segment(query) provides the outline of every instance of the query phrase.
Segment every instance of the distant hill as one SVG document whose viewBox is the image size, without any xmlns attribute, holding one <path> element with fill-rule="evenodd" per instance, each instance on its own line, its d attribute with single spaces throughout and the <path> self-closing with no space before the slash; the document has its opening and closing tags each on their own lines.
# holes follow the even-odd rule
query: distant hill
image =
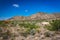
<svg viewBox="0 0 60 40">
<path fill-rule="evenodd" d="M 51 14 L 47 14 L 42 12 L 39 12 L 30 16 L 24 17 L 26 16 L 15 16 L 7 20 L 49 20 L 60 19 L 60 13 Z"/>
</svg>

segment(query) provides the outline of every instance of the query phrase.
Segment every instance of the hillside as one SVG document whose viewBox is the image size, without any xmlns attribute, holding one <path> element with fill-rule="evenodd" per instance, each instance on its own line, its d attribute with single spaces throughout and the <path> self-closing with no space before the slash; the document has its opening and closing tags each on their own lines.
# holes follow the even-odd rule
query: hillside
<svg viewBox="0 0 60 40">
<path fill-rule="evenodd" d="M 37 13 L 27 17 L 23 16 L 15 16 L 7 20 L 1 20 L 0 23 L 0 40 L 60 40 L 60 20 L 54 20 L 56 19 L 60 19 L 60 14 L 48 14 L 40 12 L 38 13 Z M 52 21 L 49 21 L 50 20 Z"/>
<path fill-rule="evenodd" d="M 15 16 L 9 19 L 10 20 L 51 20 L 56 19 L 60 19 L 60 13 L 51 14 L 47 14 L 42 12 L 39 12 L 30 16 L 24 17 L 26 16 Z"/>
</svg>

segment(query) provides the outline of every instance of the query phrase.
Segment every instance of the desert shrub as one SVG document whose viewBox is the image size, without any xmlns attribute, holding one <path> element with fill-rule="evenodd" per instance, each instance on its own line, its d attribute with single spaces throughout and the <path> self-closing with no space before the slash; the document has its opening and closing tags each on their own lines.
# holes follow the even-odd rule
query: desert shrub
<svg viewBox="0 0 60 40">
<path fill-rule="evenodd" d="M 0 36 L 4 39 L 2 40 L 6 40 L 12 37 L 10 36 L 12 35 L 10 31 L 7 30 L 7 32 L 1 33 L 0 32 L 1 35 Z"/>
<path fill-rule="evenodd" d="M 37 30 L 33 29 L 29 31 L 31 32 L 30 33 L 31 35 L 35 35 L 36 31 Z"/>
<path fill-rule="evenodd" d="M 50 37 L 50 33 L 48 32 L 46 32 L 44 33 L 45 37 Z"/>
<path fill-rule="evenodd" d="M 22 33 L 21 32 L 21 36 L 27 37 L 28 35 L 28 33 L 26 32 Z"/>
<path fill-rule="evenodd" d="M 17 23 L 18 25 L 17 21 L 10 21 L 10 24 L 9 25 L 13 26 L 11 27 L 16 27 Z"/>
<path fill-rule="evenodd" d="M 46 26 L 47 29 L 53 31 L 59 31 L 60 29 L 60 20 L 52 20 L 52 22 L 50 22 L 50 26 Z"/>
<path fill-rule="evenodd" d="M 45 28 L 51 31 L 53 30 L 52 27 L 53 26 L 46 25 Z"/>
<path fill-rule="evenodd" d="M 49 23 L 52 25 L 52 29 L 56 31 L 60 30 L 60 20 L 53 20 L 52 23 Z"/>
<path fill-rule="evenodd" d="M 7 27 L 8 26 L 6 22 L 4 21 L 0 21 L 0 27 Z"/>
<path fill-rule="evenodd" d="M 33 23 L 23 23 L 19 24 L 21 28 L 23 25 L 24 28 L 28 28 L 33 29 L 34 28 L 35 29 L 40 27 L 38 26 L 37 26 Z"/>
<path fill-rule="evenodd" d="M 18 25 L 20 25 L 20 27 L 24 27 L 26 31 L 25 31 L 23 35 L 25 35 L 29 34 L 34 35 L 36 31 L 37 28 L 39 28 L 39 26 L 36 26 L 35 23 L 23 23 Z M 34 30 L 33 31 L 33 29 L 34 29 Z"/>
</svg>

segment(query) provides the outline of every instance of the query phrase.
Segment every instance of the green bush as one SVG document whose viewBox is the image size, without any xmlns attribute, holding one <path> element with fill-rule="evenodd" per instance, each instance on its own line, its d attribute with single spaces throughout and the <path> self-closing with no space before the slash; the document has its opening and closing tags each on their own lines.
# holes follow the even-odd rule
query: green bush
<svg viewBox="0 0 60 40">
<path fill-rule="evenodd" d="M 21 27 L 33 29 L 34 28 L 35 29 L 40 27 L 38 26 L 37 26 L 33 23 L 22 23 L 18 25 L 20 25 L 20 27 Z"/>
<path fill-rule="evenodd" d="M 60 29 L 60 20 L 52 20 L 52 22 L 50 22 L 51 26 L 46 26 L 47 29 L 53 31 L 59 31 Z"/>
<path fill-rule="evenodd" d="M 34 24 L 36 23 L 22 23 L 18 25 L 21 25 L 19 26 L 23 28 L 24 27 L 26 31 L 23 33 L 24 37 L 26 33 L 27 36 L 29 34 L 34 35 L 36 31 L 37 27 L 38 28 L 40 27 Z M 34 29 L 34 30 L 33 31 L 33 29 Z"/>
<path fill-rule="evenodd" d="M 4 22 L 6 21 L 0 21 L 0 27 L 7 27 L 7 23 Z"/>
</svg>

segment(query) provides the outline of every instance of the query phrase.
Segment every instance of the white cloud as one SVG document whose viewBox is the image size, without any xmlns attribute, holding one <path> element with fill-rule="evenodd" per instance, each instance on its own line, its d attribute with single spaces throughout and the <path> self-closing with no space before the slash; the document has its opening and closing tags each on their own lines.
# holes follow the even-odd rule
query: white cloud
<svg viewBox="0 0 60 40">
<path fill-rule="evenodd" d="M 13 6 L 18 8 L 20 6 L 17 4 L 13 4 Z"/>
</svg>

